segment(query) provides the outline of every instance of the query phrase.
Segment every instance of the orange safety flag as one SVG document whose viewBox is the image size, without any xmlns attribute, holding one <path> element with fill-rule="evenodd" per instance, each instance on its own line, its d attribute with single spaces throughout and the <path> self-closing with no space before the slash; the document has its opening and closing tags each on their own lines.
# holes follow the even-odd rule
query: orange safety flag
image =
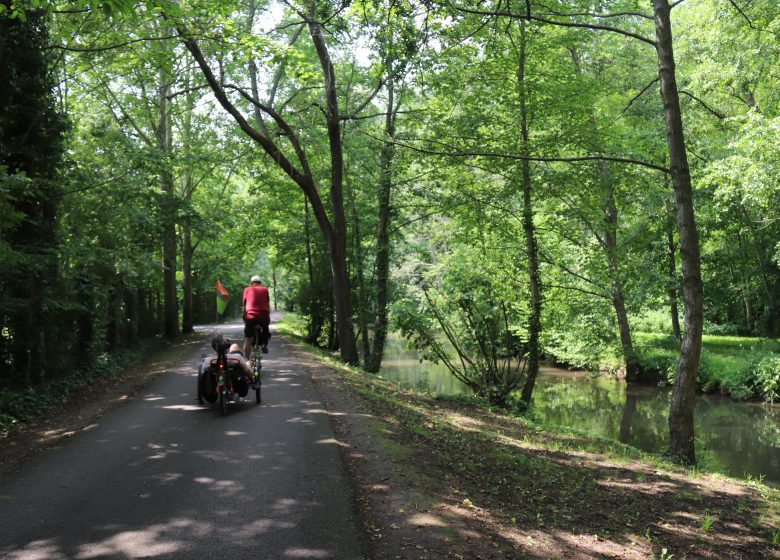
<svg viewBox="0 0 780 560">
<path fill-rule="evenodd" d="M 229 297 L 229 293 L 224 287 L 219 279 L 217 279 L 216 284 L 216 305 L 218 314 L 221 315 L 224 313 Z"/>
</svg>

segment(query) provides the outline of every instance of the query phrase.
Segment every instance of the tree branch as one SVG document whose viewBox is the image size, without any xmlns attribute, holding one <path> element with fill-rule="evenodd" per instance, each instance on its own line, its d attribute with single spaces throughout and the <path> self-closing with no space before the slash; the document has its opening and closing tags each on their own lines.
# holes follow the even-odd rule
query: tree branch
<svg viewBox="0 0 780 560">
<path fill-rule="evenodd" d="M 65 45 L 49 45 L 42 48 L 42 50 L 60 50 L 72 52 L 85 52 L 93 53 L 102 52 L 122 48 L 135 43 L 150 41 L 162 41 L 166 40 L 177 39 L 177 36 L 166 36 L 162 37 L 151 37 L 135 39 L 116 44 L 99 47 L 73 47 Z"/>
<path fill-rule="evenodd" d="M 655 77 L 651 82 L 647 84 L 644 88 L 629 101 L 622 111 L 624 113 L 629 109 L 634 102 L 638 99 L 651 87 L 657 82 L 659 81 L 659 77 Z"/>
<path fill-rule="evenodd" d="M 627 164 L 638 165 L 666 173 L 671 173 L 668 168 L 655 164 L 629 158 L 605 156 L 601 155 L 585 156 L 560 157 L 544 156 L 525 156 L 521 155 L 492 152 L 488 152 L 457 150 L 444 152 L 422 148 L 399 142 L 396 139 L 393 143 L 399 146 L 413 150 L 418 152 L 427 154 L 448 157 L 491 157 L 514 160 L 522 160 L 542 162 L 559 162 L 570 163 L 592 161 L 608 161 Z M 386 141 L 368 134 L 367 135 L 378 141 Z M 435 143 L 442 144 L 440 141 Z"/>
<path fill-rule="evenodd" d="M 689 92 L 684 90 L 678 90 L 679 93 L 684 94 L 696 101 L 700 104 L 708 111 L 720 119 L 725 119 L 727 115 L 714 109 L 709 106 L 702 100 L 695 96 Z"/>
<path fill-rule="evenodd" d="M 598 30 L 608 31 L 639 40 L 656 48 L 656 42 L 653 40 L 638 34 L 609 26 L 572 22 L 563 22 L 549 19 L 537 16 L 531 13 L 529 4 L 525 14 L 515 14 L 510 11 L 489 11 L 465 8 L 453 6 L 449 0 L 445 2 L 453 9 L 459 12 L 492 17 L 503 16 L 515 19 L 525 19 L 529 21 L 535 21 L 563 27 L 584 28 Z"/>
</svg>

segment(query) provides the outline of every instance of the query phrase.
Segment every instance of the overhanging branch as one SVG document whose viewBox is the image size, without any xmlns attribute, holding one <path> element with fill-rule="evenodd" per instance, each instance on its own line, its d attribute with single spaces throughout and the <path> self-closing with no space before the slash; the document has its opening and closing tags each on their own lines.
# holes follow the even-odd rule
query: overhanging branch
<svg viewBox="0 0 780 560">
<path fill-rule="evenodd" d="M 669 169 L 660 165 L 630 158 L 613 156 L 597 155 L 562 157 L 548 156 L 528 156 L 504 153 L 483 151 L 473 151 L 457 149 L 452 149 L 445 151 L 433 150 L 396 141 L 392 142 L 401 147 L 425 154 L 447 157 L 481 157 L 542 162 L 555 162 L 572 163 L 594 161 L 607 161 L 641 166 L 665 173 L 670 173 Z M 386 141 L 371 135 L 367 135 L 378 141 Z"/>
</svg>

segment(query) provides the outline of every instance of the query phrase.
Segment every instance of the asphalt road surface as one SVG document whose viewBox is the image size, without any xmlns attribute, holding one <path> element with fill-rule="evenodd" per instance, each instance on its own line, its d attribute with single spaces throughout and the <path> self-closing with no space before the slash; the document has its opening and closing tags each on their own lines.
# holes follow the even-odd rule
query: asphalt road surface
<svg viewBox="0 0 780 560">
<path fill-rule="evenodd" d="M 230 404 L 227 416 L 221 417 L 215 405 L 199 406 L 195 399 L 196 373 L 201 353 L 212 353 L 208 341 L 147 388 L 142 394 L 103 418 L 93 428 L 69 439 L 66 444 L 43 455 L 22 472 L 0 482 L 0 558 L 10 560 L 95 559 L 99 558 L 358 559 L 369 557 L 358 519 L 354 498 L 328 418 L 303 368 L 273 339 L 264 362 L 263 403 L 256 406 L 252 390 L 244 403 Z M 238 322 L 218 328 L 230 337 L 238 339 L 243 325 Z"/>
</svg>

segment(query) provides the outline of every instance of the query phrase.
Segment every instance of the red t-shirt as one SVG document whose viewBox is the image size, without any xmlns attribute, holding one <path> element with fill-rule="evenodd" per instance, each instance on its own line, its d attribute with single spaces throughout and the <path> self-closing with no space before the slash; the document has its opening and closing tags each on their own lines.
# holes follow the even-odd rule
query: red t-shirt
<svg viewBox="0 0 780 560">
<path fill-rule="evenodd" d="M 244 310 L 244 318 L 248 319 L 262 317 L 270 317 L 270 302 L 268 289 L 260 285 L 252 285 L 245 288 L 243 296 Z"/>
</svg>

